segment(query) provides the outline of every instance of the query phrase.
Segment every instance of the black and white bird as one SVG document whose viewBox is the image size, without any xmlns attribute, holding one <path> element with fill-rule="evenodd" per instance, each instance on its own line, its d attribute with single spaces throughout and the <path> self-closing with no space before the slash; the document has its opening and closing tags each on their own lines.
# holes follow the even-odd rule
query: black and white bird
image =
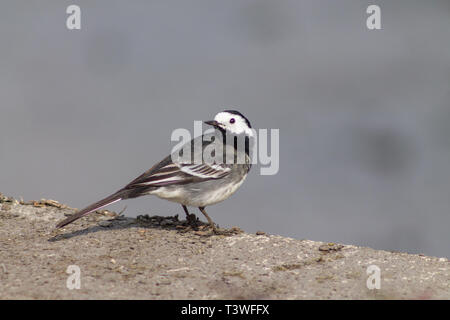
<svg viewBox="0 0 450 320">
<path fill-rule="evenodd" d="M 206 212 L 204 207 L 221 202 L 231 196 L 243 183 L 251 167 L 251 150 L 254 134 L 248 119 L 238 111 L 228 110 L 218 113 L 212 121 L 205 121 L 205 123 L 214 127 L 213 133 L 208 133 L 193 139 L 180 149 L 191 151 L 191 155 L 186 162 L 184 155 L 178 149 L 121 189 L 109 196 L 79 211 L 57 224 L 56 228 L 60 228 L 92 212 L 119 201 L 134 198 L 145 195 L 155 195 L 161 198 L 181 204 L 187 217 L 190 217 L 187 206 L 198 207 L 207 219 L 214 232 L 218 232 L 212 220 Z M 212 154 L 209 156 L 222 161 L 205 161 L 205 150 Z M 217 149 L 219 154 L 223 156 L 216 157 Z M 195 162 L 195 159 L 200 159 L 200 162 Z M 238 141 L 244 140 L 243 144 Z M 189 149 L 185 147 L 189 144 Z"/>
</svg>

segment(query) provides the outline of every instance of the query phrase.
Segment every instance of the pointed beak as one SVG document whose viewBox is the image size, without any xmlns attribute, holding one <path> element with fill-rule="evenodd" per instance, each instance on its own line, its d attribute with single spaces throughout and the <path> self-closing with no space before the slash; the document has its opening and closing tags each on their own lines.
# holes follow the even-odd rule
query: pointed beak
<svg viewBox="0 0 450 320">
<path fill-rule="evenodd" d="M 220 123 L 214 120 L 209 120 L 211 121 L 204 121 L 204 123 L 215 127 L 220 127 L 219 124 Z"/>
</svg>

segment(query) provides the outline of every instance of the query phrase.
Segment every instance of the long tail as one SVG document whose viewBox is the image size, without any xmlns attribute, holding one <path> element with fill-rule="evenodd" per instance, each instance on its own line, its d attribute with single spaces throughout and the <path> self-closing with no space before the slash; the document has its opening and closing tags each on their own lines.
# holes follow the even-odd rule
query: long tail
<svg viewBox="0 0 450 320">
<path fill-rule="evenodd" d="M 86 215 L 94 211 L 102 208 L 118 201 L 122 200 L 124 195 L 123 192 L 119 191 L 93 204 L 92 204 L 85 208 L 70 216 L 56 225 L 56 228 L 60 228 L 65 226 Z"/>
</svg>

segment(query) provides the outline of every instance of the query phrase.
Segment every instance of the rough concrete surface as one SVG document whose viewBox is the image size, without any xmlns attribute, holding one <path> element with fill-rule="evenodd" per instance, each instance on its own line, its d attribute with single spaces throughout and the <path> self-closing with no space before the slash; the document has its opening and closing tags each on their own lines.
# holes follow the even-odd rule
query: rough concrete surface
<svg viewBox="0 0 450 320">
<path fill-rule="evenodd" d="M 226 235 L 212 235 L 207 227 L 200 222 L 193 229 L 175 217 L 143 217 L 136 219 L 127 218 L 108 211 L 100 211 L 84 218 L 58 231 L 54 230 L 55 223 L 75 210 L 50 200 L 24 202 L 5 197 L 0 194 L 0 299 L 7 299 L 450 299 L 450 263 L 448 259 L 377 250 L 349 245 L 330 244 L 305 240 L 298 240 L 274 235 L 242 233 L 238 228 L 227 230 Z M 367 285 L 367 267 L 374 264 L 380 268 L 380 289 L 368 290 Z M 80 289 L 67 289 L 67 280 L 71 275 L 66 272 L 70 264 L 80 267 Z"/>
</svg>

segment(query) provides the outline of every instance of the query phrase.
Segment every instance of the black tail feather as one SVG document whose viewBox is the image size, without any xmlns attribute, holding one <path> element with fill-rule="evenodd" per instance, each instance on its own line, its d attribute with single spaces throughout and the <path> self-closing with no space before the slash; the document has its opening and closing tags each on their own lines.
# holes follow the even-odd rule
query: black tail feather
<svg viewBox="0 0 450 320">
<path fill-rule="evenodd" d="M 123 199 L 123 194 L 122 192 L 118 192 L 105 198 L 93 204 L 92 204 L 70 216 L 56 225 L 56 228 L 60 228 L 65 226 L 86 215 L 96 210 L 100 209 L 113 203 Z"/>
</svg>

